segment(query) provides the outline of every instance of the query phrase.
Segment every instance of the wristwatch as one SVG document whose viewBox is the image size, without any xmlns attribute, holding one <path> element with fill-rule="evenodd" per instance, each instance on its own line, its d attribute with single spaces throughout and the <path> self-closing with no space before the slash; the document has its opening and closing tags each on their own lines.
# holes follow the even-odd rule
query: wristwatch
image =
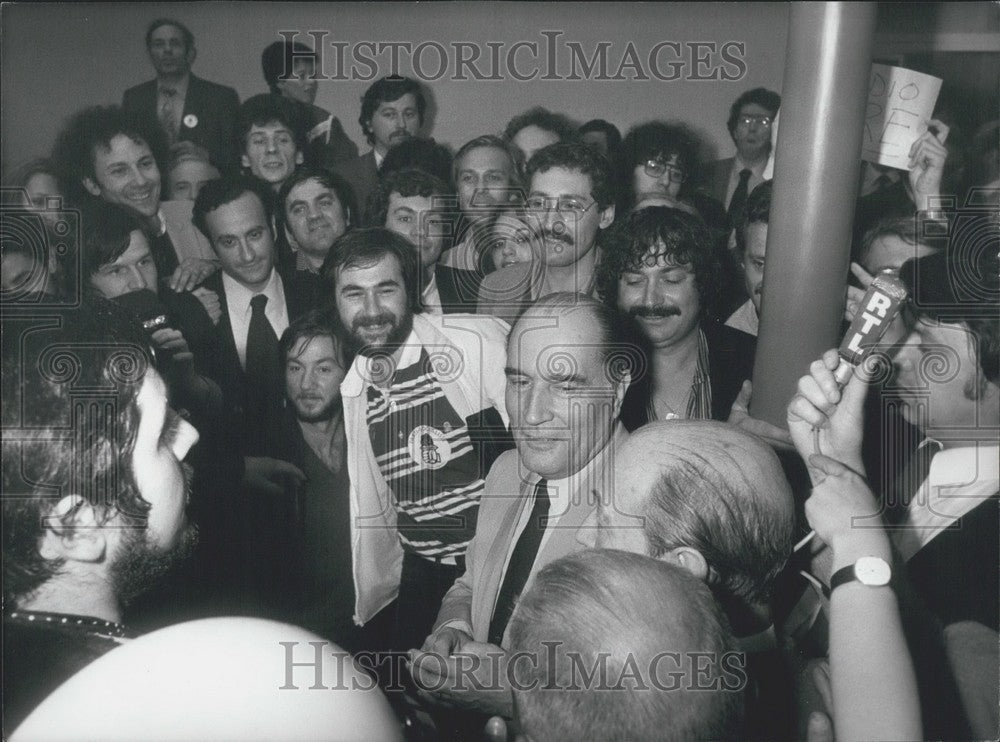
<svg viewBox="0 0 1000 742">
<path fill-rule="evenodd" d="M 846 566 L 836 571 L 832 576 L 830 582 L 830 593 L 841 585 L 855 581 L 870 587 L 875 587 L 888 585 L 892 578 L 892 568 L 882 557 L 866 556 L 860 558 L 851 565 Z"/>
</svg>

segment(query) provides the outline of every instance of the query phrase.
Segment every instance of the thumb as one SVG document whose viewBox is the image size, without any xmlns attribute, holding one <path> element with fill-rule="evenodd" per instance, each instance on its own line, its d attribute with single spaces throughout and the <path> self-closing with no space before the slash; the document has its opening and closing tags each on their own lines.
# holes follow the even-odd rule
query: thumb
<svg viewBox="0 0 1000 742">
<path fill-rule="evenodd" d="M 850 272 L 856 277 L 863 287 L 867 288 L 873 280 L 873 276 L 866 269 L 856 262 L 852 262 L 850 265 Z"/>
<path fill-rule="evenodd" d="M 304 474 L 299 468 L 288 462 L 281 460 L 276 460 L 275 471 L 277 473 L 290 475 L 303 482 L 306 478 Z"/>
<path fill-rule="evenodd" d="M 875 371 L 869 365 L 871 356 L 869 355 L 864 361 L 856 366 L 842 392 L 842 396 L 838 406 L 858 418 L 862 417 L 865 400 L 867 396 L 869 385 Z"/>
<path fill-rule="evenodd" d="M 822 454 L 814 454 L 809 457 L 808 462 L 809 466 L 820 471 L 829 476 L 839 476 L 851 471 L 847 466 L 832 458 Z"/>
<path fill-rule="evenodd" d="M 806 738 L 808 742 L 834 742 L 834 737 L 832 724 L 828 715 L 818 711 L 814 711 L 810 715 L 808 722 L 807 734 Z"/>
</svg>

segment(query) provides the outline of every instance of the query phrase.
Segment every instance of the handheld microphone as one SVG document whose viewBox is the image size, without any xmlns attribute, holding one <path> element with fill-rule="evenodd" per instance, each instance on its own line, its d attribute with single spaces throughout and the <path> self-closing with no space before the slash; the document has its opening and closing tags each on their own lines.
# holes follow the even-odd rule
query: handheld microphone
<svg viewBox="0 0 1000 742">
<path fill-rule="evenodd" d="M 844 337 L 838 352 L 840 356 L 840 362 L 834 373 L 837 382 L 842 389 L 847 384 L 853 371 L 880 343 L 889 327 L 898 315 L 908 295 L 905 285 L 890 269 L 879 273 L 873 280 L 864 296 L 859 308 Z"/>
</svg>

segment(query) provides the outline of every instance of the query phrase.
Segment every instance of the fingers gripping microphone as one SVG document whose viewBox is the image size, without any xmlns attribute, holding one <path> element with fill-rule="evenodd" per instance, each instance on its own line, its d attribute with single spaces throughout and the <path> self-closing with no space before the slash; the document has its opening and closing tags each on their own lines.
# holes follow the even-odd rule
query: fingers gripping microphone
<svg viewBox="0 0 1000 742">
<path fill-rule="evenodd" d="M 890 325 L 899 313 L 908 295 L 906 288 L 900 279 L 891 272 L 883 271 L 873 279 L 847 332 L 839 348 L 840 362 L 834 374 L 839 385 L 842 389 L 849 380 L 854 370 L 880 343 Z"/>
</svg>

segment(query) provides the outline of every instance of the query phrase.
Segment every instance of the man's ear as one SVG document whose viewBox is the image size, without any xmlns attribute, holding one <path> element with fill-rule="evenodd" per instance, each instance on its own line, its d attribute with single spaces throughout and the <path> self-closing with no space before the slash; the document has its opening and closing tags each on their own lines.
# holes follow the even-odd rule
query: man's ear
<svg viewBox="0 0 1000 742">
<path fill-rule="evenodd" d="M 295 237 L 287 225 L 286 223 L 283 227 L 284 233 L 290 247 L 293 251 L 297 251 L 301 248 Z"/>
<path fill-rule="evenodd" d="M 709 566 L 701 552 L 694 548 L 685 546 L 680 546 L 672 549 L 661 558 L 686 570 L 699 579 L 707 584 L 709 575 Z"/>
<path fill-rule="evenodd" d="M 83 498 L 77 495 L 68 495 L 63 497 L 49 515 L 45 516 L 43 534 L 39 543 L 39 553 L 44 559 L 55 560 L 62 559 L 83 562 L 97 562 L 104 558 L 107 545 L 105 531 L 94 507 Z"/>
<path fill-rule="evenodd" d="M 189 67 L 192 66 L 197 56 L 197 51 L 196 47 L 192 44 L 189 48 L 187 52 L 187 63 Z"/>
<path fill-rule="evenodd" d="M 302 150 L 297 150 L 295 160 L 296 165 L 302 165 L 304 161 L 304 156 Z"/>
<path fill-rule="evenodd" d="M 615 206 L 613 203 L 601 211 L 599 226 L 601 229 L 605 229 L 613 223 L 615 216 Z"/>
<path fill-rule="evenodd" d="M 101 195 L 101 188 L 93 179 L 89 177 L 83 177 L 82 184 L 87 191 L 93 196 L 98 197 Z"/>
<path fill-rule="evenodd" d="M 251 168 L 251 163 L 247 155 L 245 153 L 241 155 L 241 163 L 242 167 L 249 169 Z"/>
</svg>

